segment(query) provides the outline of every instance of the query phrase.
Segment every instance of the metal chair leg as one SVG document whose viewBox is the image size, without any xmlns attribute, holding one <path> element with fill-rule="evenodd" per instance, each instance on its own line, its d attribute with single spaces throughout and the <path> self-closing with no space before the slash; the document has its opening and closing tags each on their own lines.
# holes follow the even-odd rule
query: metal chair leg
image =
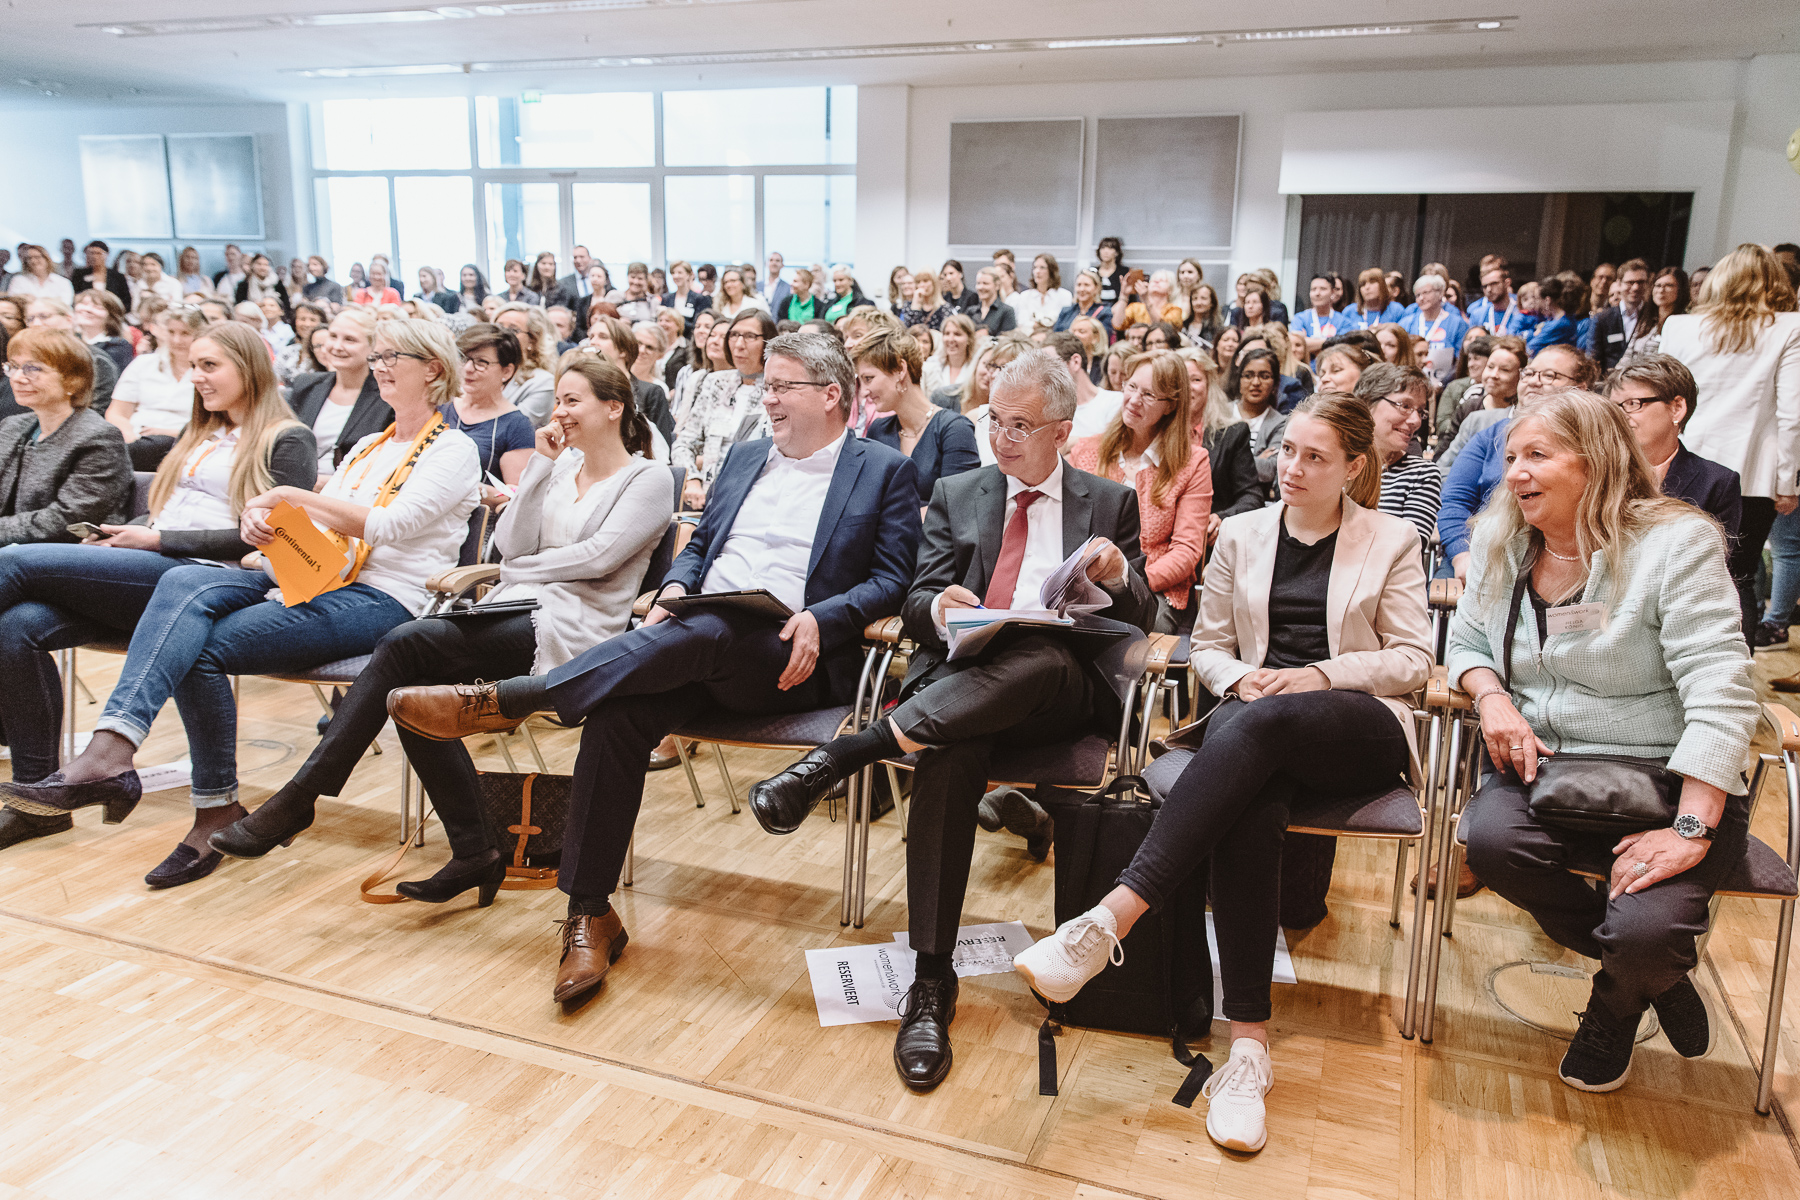
<svg viewBox="0 0 1800 1200">
<path fill-rule="evenodd" d="M 1771 1110 L 1776 1061 L 1795 913 L 1795 899 L 1786 899 L 1782 903 L 1760 1065 L 1756 1110 L 1759 1115 L 1768 1115 Z"/>
<path fill-rule="evenodd" d="M 734 784 L 730 775 L 722 746 L 714 742 L 715 755 L 719 772 L 731 802 L 731 809 L 733 814 L 739 814 L 741 810 Z"/>
<path fill-rule="evenodd" d="M 1468 780 L 1460 777 L 1467 757 L 1463 745 L 1463 722 L 1457 718 L 1450 725 L 1448 750 L 1446 756 L 1451 774 L 1443 791 L 1444 810 L 1433 855 L 1438 862 L 1440 885 L 1437 904 L 1433 908 L 1432 928 L 1441 933 L 1444 928 L 1442 922 L 1449 914 L 1449 907 L 1443 904 L 1444 884 L 1454 878 L 1451 874 L 1456 825 L 1453 816 L 1460 792 L 1470 786 Z M 1428 962 L 1425 979 L 1425 992 L 1419 1030 L 1420 1042 L 1429 1043 L 1434 1036 L 1437 995 L 1441 966 L 1443 937 L 1430 937 L 1426 955 Z M 1423 881 L 1418 891 L 1423 894 L 1430 890 Z"/>
<path fill-rule="evenodd" d="M 848 791 L 849 824 L 859 830 L 858 836 L 853 925 L 858 930 L 864 926 L 866 907 L 867 864 L 873 803 L 872 798 L 873 766 L 865 768 L 850 780 Z"/>
<path fill-rule="evenodd" d="M 494 741 L 507 767 L 509 773 L 518 774 L 517 766 L 511 754 L 504 735 L 496 735 Z"/>
<path fill-rule="evenodd" d="M 87 704 L 92 705 L 97 702 L 96 697 L 80 677 L 76 674 L 74 681 L 76 688 Z M 234 702 L 236 698 L 235 682 L 236 678 L 234 675 Z"/>
<path fill-rule="evenodd" d="M 1419 863 L 1428 863 L 1438 821 L 1441 815 L 1440 778 L 1444 770 L 1444 718 L 1435 714 L 1429 723 L 1427 765 L 1425 785 L 1426 817 L 1419 844 Z M 1419 887 L 1415 892 L 1413 919 L 1408 945 L 1408 962 L 1401 1026 L 1402 1036 L 1411 1040 L 1417 1030 L 1420 976 L 1423 965 L 1423 932 L 1426 922 L 1427 888 Z"/>
<path fill-rule="evenodd" d="M 540 773 L 550 774 L 537 742 L 528 722 L 519 726 L 518 731 L 523 737 L 532 754 Z"/>
<path fill-rule="evenodd" d="M 76 648 L 69 648 L 58 652 L 58 664 L 61 677 L 63 697 L 62 762 L 66 764 L 75 758 L 75 730 L 74 682 L 76 678 Z"/>
<path fill-rule="evenodd" d="M 677 755 L 689 783 L 695 802 L 695 808 L 705 808 L 705 802 L 695 774 L 687 748 L 685 739 L 677 737 L 676 742 Z"/>
<path fill-rule="evenodd" d="M 634 833 L 628 844 L 621 884 L 624 887 L 632 887 L 634 883 L 635 863 L 635 835 Z"/>
<path fill-rule="evenodd" d="M 324 714 L 328 719 L 334 716 L 335 712 L 332 707 L 321 686 L 315 682 L 309 685 Z"/>
<path fill-rule="evenodd" d="M 400 789 L 400 843 L 405 844 L 411 840 L 413 829 L 413 777 L 409 760 L 403 753 L 401 766 Z"/>
<path fill-rule="evenodd" d="M 897 769 L 890 763 L 883 763 L 899 816 L 901 829 L 901 839 L 904 843 L 908 837 L 908 803 L 901 790 Z"/>
<path fill-rule="evenodd" d="M 1390 912 L 1390 926 L 1396 929 L 1400 927 L 1400 913 L 1404 887 L 1405 872 L 1410 850 L 1417 839 L 1402 839 L 1397 842 L 1397 856 Z"/>
</svg>

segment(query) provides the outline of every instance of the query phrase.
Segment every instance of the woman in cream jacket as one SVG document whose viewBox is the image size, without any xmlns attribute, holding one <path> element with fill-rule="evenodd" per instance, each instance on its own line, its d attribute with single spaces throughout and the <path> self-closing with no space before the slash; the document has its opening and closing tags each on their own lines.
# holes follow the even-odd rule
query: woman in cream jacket
<svg viewBox="0 0 1800 1200">
<path fill-rule="evenodd" d="M 1101 970 L 1139 915 L 1164 903 L 1194 868 L 1210 857 L 1225 1016 L 1233 1024 L 1230 1060 L 1206 1083 L 1208 1135 L 1226 1148 L 1255 1152 L 1265 1143 L 1263 1095 L 1273 1083 L 1266 1034 L 1277 923 L 1281 845 L 1290 810 L 1319 797 L 1366 793 L 1399 785 L 1416 755 L 1408 695 L 1424 685 L 1430 668 L 1424 574 L 1414 525 L 1376 510 L 1381 472 L 1368 405 L 1347 396 L 1325 392 L 1297 407 L 1283 436 L 1278 473 L 1283 503 L 1226 520 L 1206 571 L 1191 664 L 1205 685 L 1223 700 L 1207 722 L 1204 742 L 1173 787 L 1135 859 L 1103 902 L 1020 955 L 1015 964 L 1038 992 L 1064 1003 Z"/>
</svg>

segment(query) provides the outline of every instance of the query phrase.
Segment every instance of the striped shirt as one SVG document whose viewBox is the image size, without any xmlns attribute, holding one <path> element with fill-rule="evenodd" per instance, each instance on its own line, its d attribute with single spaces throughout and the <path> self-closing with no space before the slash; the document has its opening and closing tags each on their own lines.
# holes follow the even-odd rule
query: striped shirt
<svg viewBox="0 0 1800 1200">
<path fill-rule="evenodd" d="M 1443 476 L 1436 465 L 1416 455 L 1408 454 L 1384 470 L 1378 508 L 1381 512 L 1409 520 L 1418 528 L 1427 546 L 1435 532 Z"/>
</svg>

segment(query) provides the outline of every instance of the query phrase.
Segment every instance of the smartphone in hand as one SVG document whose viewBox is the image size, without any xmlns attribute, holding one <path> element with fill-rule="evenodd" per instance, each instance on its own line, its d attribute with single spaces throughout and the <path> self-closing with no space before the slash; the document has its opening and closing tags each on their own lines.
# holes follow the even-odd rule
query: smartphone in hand
<svg viewBox="0 0 1800 1200">
<path fill-rule="evenodd" d="M 67 532 L 79 539 L 96 538 L 103 538 L 107 536 L 101 528 L 90 523 L 82 522 L 77 522 L 66 525 Z"/>
</svg>

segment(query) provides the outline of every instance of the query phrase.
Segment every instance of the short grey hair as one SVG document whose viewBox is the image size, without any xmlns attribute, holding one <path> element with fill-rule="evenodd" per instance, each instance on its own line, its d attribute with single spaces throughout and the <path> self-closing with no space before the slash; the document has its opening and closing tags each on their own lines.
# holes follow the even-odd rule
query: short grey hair
<svg viewBox="0 0 1800 1200">
<path fill-rule="evenodd" d="M 1050 422 L 1072 420 L 1078 407 L 1076 390 L 1067 365 L 1053 350 L 1041 348 L 1022 354 L 1001 368 L 991 384 L 990 396 L 1017 393 L 1036 393 L 1041 397 L 1043 418 Z"/>
<path fill-rule="evenodd" d="M 767 344 L 765 361 L 777 357 L 787 358 L 799 364 L 811 382 L 823 384 L 837 384 L 840 389 L 839 410 L 844 417 L 848 418 L 855 393 L 856 373 L 842 343 L 836 338 L 819 331 L 800 330 L 781 334 Z"/>
<path fill-rule="evenodd" d="M 1413 289 L 1415 293 L 1421 288 L 1430 287 L 1435 287 L 1439 290 L 1447 291 L 1448 283 L 1441 275 L 1433 273 L 1420 276 L 1413 284 Z"/>
</svg>

